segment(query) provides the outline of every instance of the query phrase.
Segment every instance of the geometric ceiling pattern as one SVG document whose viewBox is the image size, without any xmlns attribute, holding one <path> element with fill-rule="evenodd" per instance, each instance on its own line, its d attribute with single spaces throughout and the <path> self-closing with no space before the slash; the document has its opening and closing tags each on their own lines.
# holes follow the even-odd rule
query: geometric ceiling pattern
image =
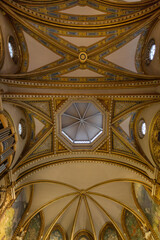
<svg viewBox="0 0 160 240">
<path fill-rule="evenodd" d="M 0 239 L 11 240 L 141 240 L 160 240 L 160 209 L 159 205 L 160 197 L 160 169 L 159 154 L 160 130 L 159 59 L 160 41 L 158 32 L 160 27 L 159 18 L 160 0 L 133 1 L 93 0 L 59 0 L 55 1 L 49 0 L 1 0 L 0 5 L 0 158 Z M 148 58 L 153 40 L 156 45 L 156 50 L 152 60 Z M 142 130 L 142 122 L 145 127 L 146 131 Z M 20 122 L 22 133 L 18 130 Z M 7 154 L 12 150 L 12 156 Z M 7 44 L 11 45 L 10 51 Z M 5 172 L 1 167 L 6 167 Z"/>
<path fill-rule="evenodd" d="M 32 5 L 25 1 L 7 1 L 3 0 L 0 7 L 13 18 L 12 23 L 17 33 L 19 42 L 22 41 L 21 49 L 22 53 L 21 70 L 15 74 L 9 74 L 5 73 L 1 74 L 1 79 L 3 83 L 18 84 L 33 87 L 44 87 L 48 85 L 51 87 L 59 86 L 63 87 L 84 87 L 84 84 L 89 87 L 105 87 L 109 88 L 115 86 L 136 86 L 158 84 L 160 79 L 155 72 L 154 76 L 145 74 L 141 71 L 140 62 L 135 65 L 134 60 L 142 51 L 145 39 L 144 36 L 148 34 L 153 21 L 157 18 L 158 14 L 159 2 L 155 1 L 150 7 L 147 3 L 142 4 L 138 3 L 119 3 L 119 4 L 103 2 L 102 3 L 89 1 L 68 1 L 62 5 L 61 1 L 54 4 L 47 1 L 45 6 L 41 3 L 34 1 Z M 36 62 L 35 58 L 34 50 L 41 54 Z M 123 66 L 117 56 L 123 55 Z M 93 72 L 85 77 L 83 70 Z M 77 36 L 78 46 L 71 40 Z M 85 46 L 81 42 L 81 38 L 85 41 L 85 36 L 87 45 Z M 78 8 L 80 13 L 86 8 L 83 15 L 76 13 Z M 30 56 L 23 61 L 23 54 Z M 68 8 L 72 13 L 65 12 Z M 134 43 L 132 52 L 129 50 Z M 83 53 L 85 53 L 85 59 L 83 59 Z M 89 15 L 85 15 L 86 10 Z M 98 14 L 93 14 L 95 10 Z M 26 41 L 28 46 L 26 51 Z M 44 47 L 48 48 L 45 52 Z M 33 42 L 31 36 L 35 39 Z M 129 51 L 130 55 L 126 56 Z M 145 22 L 143 20 L 145 15 Z M 90 45 L 89 38 L 91 39 Z"/>
</svg>

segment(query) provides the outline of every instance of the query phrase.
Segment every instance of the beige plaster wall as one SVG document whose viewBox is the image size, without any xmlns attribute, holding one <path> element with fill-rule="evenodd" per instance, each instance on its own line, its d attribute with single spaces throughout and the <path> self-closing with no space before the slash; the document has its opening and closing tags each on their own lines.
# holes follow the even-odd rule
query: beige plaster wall
<svg viewBox="0 0 160 240">
<path fill-rule="evenodd" d="M 12 25 L 7 15 L 4 15 L 4 12 L 0 11 L 0 25 L 2 32 L 3 39 L 4 41 L 4 55 L 5 53 L 4 62 L 2 68 L 0 69 L 0 73 L 7 73 L 7 74 L 11 73 L 15 73 L 19 70 L 20 66 L 20 63 L 16 64 L 14 63 L 9 54 L 8 45 L 8 39 L 11 34 L 15 39 L 17 42 L 17 47 L 18 45 L 18 41 L 16 37 L 16 34 Z"/>
<path fill-rule="evenodd" d="M 19 135 L 18 130 L 18 126 L 20 119 L 24 119 L 25 121 L 25 115 L 23 111 L 24 110 L 22 110 L 18 107 L 14 106 L 13 104 L 7 103 L 3 101 L 3 106 L 5 111 L 6 110 L 9 114 L 13 121 L 15 130 L 17 134 L 18 138 L 18 141 L 16 145 L 16 151 L 13 163 L 12 162 L 12 166 L 14 165 L 19 158 L 24 148 L 27 141 L 27 137 L 28 135 L 27 133 L 25 139 L 22 139 Z M 27 127 L 27 124 L 26 125 Z"/>
<path fill-rule="evenodd" d="M 141 139 L 142 138 L 138 138 L 138 141 L 141 148 L 144 152 L 150 161 L 155 165 L 153 160 L 152 157 L 150 150 L 149 142 L 150 138 L 150 129 L 152 121 L 157 112 L 160 111 L 160 103 L 158 102 L 159 103 L 152 104 L 145 108 L 141 110 L 141 111 L 137 119 L 137 123 L 139 122 L 139 120 L 143 118 L 146 123 L 146 129 L 147 127 L 146 135 Z M 138 124 L 137 124 L 136 129 L 138 129 Z"/>
<path fill-rule="evenodd" d="M 142 65 L 143 69 L 146 74 L 155 75 L 160 75 L 160 21 L 158 21 L 153 28 L 148 37 L 147 41 L 144 46 L 144 55 L 142 56 L 143 62 L 142 60 Z M 148 48 L 147 47 L 148 43 L 151 39 L 155 39 L 156 49 L 156 51 L 153 59 L 148 66 L 145 63 L 145 56 Z M 143 58 L 144 56 L 144 60 Z"/>
</svg>

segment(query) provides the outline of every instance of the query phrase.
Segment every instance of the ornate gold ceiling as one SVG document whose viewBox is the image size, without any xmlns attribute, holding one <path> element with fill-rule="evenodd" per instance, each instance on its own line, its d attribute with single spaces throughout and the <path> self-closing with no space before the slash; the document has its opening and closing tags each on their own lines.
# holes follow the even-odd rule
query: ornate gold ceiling
<svg viewBox="0 0 160 240">
<path fill-rule="evenodd" d="M 159 27 L 159 13 L 160 0 L 130 2 L 105 0 L 44 1 L 10 0 L 1 0 L 0 25 L 1 29 L 0 42 L 0 86 L 3 92 L 0 98 L 0 112 L 10 119 L 17 135 L 16 146 L 11 164 L 3 174 L 3 179 L 0 171 L 1 196 L 0 205 L 0 239 L 11 240 L 118 240 L 141 240 L 145 239 L 156 240 L 160 239 L 160 212 L 159 201 L 160 197 L 159 150 L 159 127 L 160 97 L 158 92 L 159 80 L 159 39 L 158 35 Z M 156 52 L 152 64 L 145 64 L 150 42 L 153 38 L 156 44 Z M 16 40 L 11 55 L 8 48 L 8 40 L 11 35 Z M 18 61 L 16 64 L 12 56 L 18 53 Z M 2 135 L 1 146 L 5 145 L 6 140 Z M 6 126 L 1 125 L 0 137 Z M 12 148 L 12 144 L 8 143 L 8 149 Z M 145 123 L 145 132 L 141 127 Z"/>
</svg>

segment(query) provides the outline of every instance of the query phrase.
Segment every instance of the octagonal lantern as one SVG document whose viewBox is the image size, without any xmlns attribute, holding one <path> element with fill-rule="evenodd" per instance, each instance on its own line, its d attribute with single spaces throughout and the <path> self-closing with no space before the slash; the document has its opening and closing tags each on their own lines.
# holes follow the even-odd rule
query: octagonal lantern
<svg viewBox="0 0 160 240">
<path fill-rule="evenodd" d="M 76 102 L 71 102 L 60 114 L 59 116 L 60 128 L 59 134 L 61 138 L 66 143 L 71 147 L 74 148 L 91 148 L 101 137 L 105 132 L 104 127 L 105 129 L 105 114 L 101 108 L 96 104 L 94 102 L 82 101 L 74 101 Z"/>
</svg>

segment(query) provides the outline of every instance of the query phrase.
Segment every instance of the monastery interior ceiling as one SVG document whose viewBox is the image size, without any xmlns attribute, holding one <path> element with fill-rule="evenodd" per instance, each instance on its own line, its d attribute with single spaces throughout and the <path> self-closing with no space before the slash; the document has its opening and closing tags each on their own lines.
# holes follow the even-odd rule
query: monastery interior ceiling
<svg viewBox="0 0 160 240">
<path fill-rule="evenodd" d="M 0 7 L 0 240 L 151 240 L 160 240 L 160 66 L 160 0 L 23 0 L 0 0 Z"/>
</svg>

